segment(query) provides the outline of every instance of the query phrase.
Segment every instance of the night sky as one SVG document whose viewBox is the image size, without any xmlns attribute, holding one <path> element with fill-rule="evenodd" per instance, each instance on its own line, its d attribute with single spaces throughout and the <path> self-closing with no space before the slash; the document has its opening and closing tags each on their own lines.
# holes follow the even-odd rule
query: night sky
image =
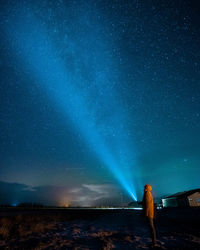
<svg viewBox="0 0 200 250">
<path fill-rule="evenodd" d="M 68 0 L 20 1 L 2 0 L 0 4 L 0 167 L 0 203 L 37 202 L 62 205 L 68 203 L 81 206 L 119 204 L 141 198 L 144 184 L 148 183 L 152 185 L 155 197 L 195 188 L 199 188 L 200 180 L 200 8 L 198 1 L 174 0 L 115 0 Z"/>
</svg>

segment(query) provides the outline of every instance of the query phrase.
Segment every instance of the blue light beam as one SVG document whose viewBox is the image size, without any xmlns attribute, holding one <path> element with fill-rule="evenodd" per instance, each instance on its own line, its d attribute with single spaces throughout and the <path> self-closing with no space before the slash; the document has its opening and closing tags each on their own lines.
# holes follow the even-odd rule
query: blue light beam
<svg viewBox="0 0 200 250">
<path fill-rule="evenodd" d="M 44 91 L 62 112 L 67 122 L 70 118 L 71 123 L 82 136 L 85 142 L 95 153 L 98 157 L 100 161 L 108 167 L 115 177 L 124 188 L 133 200 L 137 200 L 135 188 L 130 177 L 131 174 L 123 168 L 122 163 L 119 164 L 105 141 L 96 122 L 95 116 L 88 104 L 89 95 L 86 88 L 85 89 L 81 89 L 75 84 L 77 80 L 69 69 L 67 69 L 65 63 L 58 55 L 57 51 L 43 25 L 34 17 L 33 13 L 18 9 L 17 14 L 10 16 L 10 22 L 6 30 L 8 37 L 17 56 L 24 65 L 25 69 L 31 73 Z"/>
</svg>

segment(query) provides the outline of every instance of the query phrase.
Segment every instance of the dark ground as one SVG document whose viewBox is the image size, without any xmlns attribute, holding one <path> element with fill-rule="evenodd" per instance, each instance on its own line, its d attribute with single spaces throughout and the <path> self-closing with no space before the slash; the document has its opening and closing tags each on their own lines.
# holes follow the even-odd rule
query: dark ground
<svg viewBox="0 0 200 250">
<path fill-rule="evenodd" d="M 0 209 L 0 249 L 25 249 L 29 250 L 50 249 L 102 249 L 106 250 L 111 249 L 117 249 L 121 250 L 132 249 L 149 249 L 150 237 L 149 232 L 141 211 L 133 210 L 95 210 L 89 209 L 85 210 L 75 209 L 24 209 Z M 200 249 L 200 208 L 189 208 L 181 209 L 174 208 L 169 209 L 158 210 L 157 216 L 155 223 L 157 232 L 158 244 L 159 246 L 155 249 Z"/>
</svg>

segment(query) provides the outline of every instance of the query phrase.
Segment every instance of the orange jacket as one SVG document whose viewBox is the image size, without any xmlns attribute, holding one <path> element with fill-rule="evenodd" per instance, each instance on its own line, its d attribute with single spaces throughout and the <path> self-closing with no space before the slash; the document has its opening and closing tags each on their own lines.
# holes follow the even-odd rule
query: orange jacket
<svg viewBox="0 0 200 250">
<path fill-rule="evenodd" d="M 153 219 L 154 217 L 154 204 L 153 197 L 151 193 L 152 188 L 151 185 L 147 184 L 146 183 L 145 187 L 143 199 L 142 205 L 143 205 L 144 212 L 145 216 Z"/>
</svg>

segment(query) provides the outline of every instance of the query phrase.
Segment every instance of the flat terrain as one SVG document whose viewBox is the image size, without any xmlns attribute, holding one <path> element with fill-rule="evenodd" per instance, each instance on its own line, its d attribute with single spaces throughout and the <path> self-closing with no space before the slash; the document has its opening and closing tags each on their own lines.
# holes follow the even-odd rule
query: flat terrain
<svg viewBox="0 0 200 250">
<path fill-rule="evenodd" d="M 19 209 L 0 209 L 0 249 L 25 249 L 29 250 L 33 249 L 37 250 L 42 249 L 89 249 L 93 250 L 98 249 L 102 249 L 106 250 L 111 249 L 149 249 L 150 239 L 150 235 L 145 220 L 142 216 L 142 211 L 135 210 L 115 209 L 104 209 L 100 210 L 92 209 Z M 155 223 L 157 232 L 158 244 L 157 249 L 200 249 L 200 209 L 196 208 L 189 208 L 185 209 L 164 209 L 158 211 Z"/>
</svg>

